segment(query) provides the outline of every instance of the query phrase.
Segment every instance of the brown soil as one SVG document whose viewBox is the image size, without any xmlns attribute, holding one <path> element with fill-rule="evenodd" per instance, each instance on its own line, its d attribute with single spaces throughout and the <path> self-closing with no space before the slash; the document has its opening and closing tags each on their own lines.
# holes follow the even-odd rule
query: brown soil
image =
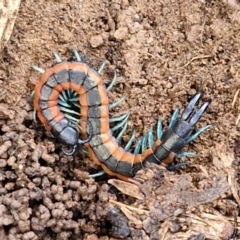
<svg viewBox="0 0 240 240">
<path fill-rule="evenodd" d="M 239 212 L 240 156 L 239 124 L 240 104 L 239 100 L 240 38 L 240 4 L 236 1 L 223 2 L 218 0 L 194 1 L 181 0 L 177 1 L 141 1 L 123 0 L 105 1 L 97 0 L 93 1 L 67 0 L 60 1 L 38 0 L 23 0 L 19 12 L 11 38 L 1 54 L 0 65 L 0 127 L 0 239 L 92 239 L 165 239 L 240 239 L 235 233 L 240 222 Z M 137 130 L 139 138 L 161 117 L 166 125 L 175 106 L 179 105 L 183 109 L 190 97 L 198 90 L 204 90 L 204 99 L 211 98 L 213 102 L 196 127 L 200 127 L 215 122 L 215 127 L 207 131 L 183 150 L 198 153 L 199 158 L 181 159 L 192 163 L 176 171 L 169 172 L 155 165 L 150 165 L 136 176 L 134 183 L 126 183 L 105 177 L 94 180 L 86 177 L 85 172 L 96 172 L 100 170 L 87 156 L 79 153 L 72 157 L 66 157 L 61 151 L 61 145 L 49 136 L 40 124 L 34 124 L 32 117 L 32 105 L 29 97 L 40 74 L 30 68 L 34 64 L 44 68 L 51 67 L 54 62 L 52 52 L 57 50 L 64 60 L 71 58 L 70 46 L 76 47 L 88 60 L 95 67 L 99 66 L 104 58 L 108 62 L 103 76 L 106 81 L 112 77 L 112 72 L 116 69 L 118 76 L 118 83 L 109 95 L 111 101 L 127 96 L 126 102 L 110 113 L 116 114 L 129 110 L 131 114 L 128 130 L 124 137 L 127 141 L 133 129 Z"/>
</svg>

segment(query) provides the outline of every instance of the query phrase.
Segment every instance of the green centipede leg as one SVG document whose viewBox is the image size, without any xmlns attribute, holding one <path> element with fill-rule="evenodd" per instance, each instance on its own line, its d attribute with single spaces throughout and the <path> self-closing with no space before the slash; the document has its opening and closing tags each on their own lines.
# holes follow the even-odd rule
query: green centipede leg
<svg viewBox="0 0 240 240">
<path fill-rule="evenodd" d="M 142 138 L 141 139 L 140 138 L 136 144 L 134 151 L 135 156 L 136 155 L 139 154 L 141 148 Z"/>
<path fill-rule="evenodd" d="M 127 114 L 125 118 L 126 119 L 122 119 L 124 120 L 122 121 L 118 124 L 112 128 L 111 129 L 112 133 L 113 132 L 120 128 L 124 126 L 124 125 L 127 121 L 129 117 L 130 114 Z"/>
<path fill-rule="evenodd" d="M 134 140 L 136 135 L 136 131 L 134 130 L 131 137 L 128 142 L 124 148 L 125 151 L 128 151 L 130 148 Z"/>
<path fill-rule="evenodd" d="M 162 137 L 163 133 L 162 121 L 161 118 L 158 118 L 157 127 L 157 138 L 159 141 Z"/>
<path fill-rule="evenodd" d="M 116 138 L 117 141 L 119 142 L 121 139 L 127 128 L 128 123 L 126 122 L 128 121 L 126 121 L 122 129 Z"/>
<path fill-rule="evenodd" d="M 199 156 L 195 153 L 191 152 L 185 152 L 177 154 L 176 155 L 175 157 L 177 158 L 181 158 L 186 156 L 187 157 L 197 157 Z"/>
<path fill-rule="evenodd" d="M 111 123 L 121 121 L 124 119 L 125 119 L 125 118 L 129 113 L 125 114 L 124 114 L 120 116 L 114 118 L 110 118 L 109 121 Z"/>
<path fill-rule="evenodd" d="M 116 82 L 117 76 L 116 72 L 114 70 L 114 75 L 112 80 L 110 84 L 107 88 L 107 92 L 111 91 L 111 90 Z"/>
<path fill-rule="evenodd" d="M 59 107 L 62 112 L 68 113 L 76 115 L 80 117 L 80 116 L 79 112 L 77 112 L 68 108 L 61 106 Z"/>
<path fill-rule="evenodd" d="M 173 126 L 177 119 L 179 112 L 179 106 L 176 106 L 175 110 L 174 111 L 170 120 L 169 127 L 170 128 Z"/>
<path fill-rule="evenodd" d="M 62 101 L 60 98 L 58 101 L 58 104 L 62 106 L 67 108 L 71 108 L 71 105 L 66 102 L 67 101 Z"/>
<path fill-rule="evenodd" d="M 166 166 L 167 170 L 171 171 L 174 170 L 175 170 L 181 167 L 189 164 L 189 162 L 185 162 L 181 163 L 173 164 L 167 166 L 167 168 Z"/>
<path fill-rule="evenodd" d="M 57 63 L 61 63 L 62 61 L 62 60 L 58 53 L 54 51 L 53 54 L 55 58 Z"/>
<path fill-rule="evenodd" d="M 187 138 L 185 142 L 186 142 L 186 144 L 190 143 L 191 142 L 195 139 L 202 133 L 208 129 L 209 129 L 215 126 L 215 124 L 212 124 L 208 125 L 199 129 L 192 135 Z"/>
<path fill-rule="evenodd" d="M 41 73 L 45 73 L 45 70 L 35 65 L 30 66 L 35 70 Z"/>
<path fill-rule="evenodd" d="M 106 60 L 104 60 L 98 70 L 98 73 L 101 75 L 104 69 L 106 64 Z"/>
<path fill-rule="evenodd" d="M 126 98 L 126 96 L 123 97 L 118 100 L 119 101 L 114 102 L 111 104 L 109 104 L 109 109 L 111 109 L 121 104 Z"/>
<path fill-rule="evenodd" d="M 93 174 L 89 174 L 88 176 L 92 178 L 94 178 L 102 176 L 107 173 L 103 172 L 105 171 L 103 171 Z"/>
<path fill-rule="evenodd" d="M 150 148 L 154 145 L 153 132 L 153 128 L 151 127 L 148 133 L 148 140 L 147 138 L 148 142 L 148 147 Z"/>
<path fill-rule="evenodd" d="M 147 143 L 148 135 L 148 131 L 143 137 L 142 139 L 141 150 L 142 154 L 147 148 Z"/>
<path fill-rule="evenodd" d="M 36 124 L 37 120 L 37 112 L 35 108 L 34 107 L 33 111 L 32 115 L 33 113 L 32 117 L 33 115 L 33 120 Z"/>
<path fill-rule="evenodd" d="M 75 47 L 70 47 L 70 49 L 73 53 L 76 58 L 76 59 L 78 62 L 82 62 L 81 56 L 80 55 Z"/>
</svg>

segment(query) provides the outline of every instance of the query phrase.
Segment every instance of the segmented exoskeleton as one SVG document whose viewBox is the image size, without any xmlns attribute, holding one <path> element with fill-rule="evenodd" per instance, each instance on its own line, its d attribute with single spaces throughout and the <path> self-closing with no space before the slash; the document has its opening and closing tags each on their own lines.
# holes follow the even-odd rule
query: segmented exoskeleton
<svg viewBox="0 0 240 240">
<path fill-rule="evenodd" d="M 111 90 L 116 80 L 116 74 L 108 87 L 106 88 L 101 76 L 105 63 L 102 64 L 98 71 L 93 70 L 85 63 L 81 61 L 81 58 L 76 49 L 72 49 L 75 56 L 75 61 L 62 61 L 58 54 L 54 53 L 57 61 L 56 65 L 46 71 L 38 67 L 34 66 L 35 69 L 43 73 L 40 80 L 36 85 L 33 96 L 34 107 L 38 117 L 48 131 L 49 131 L 63 143 L 72 146 L 72 151 L 68 152 L 64 151 L 67 154 L 73 154 L 78 145 L 84 145 L 93 161 L 100 166 L 110 175 L 126 180 L 131 177 L 148 162 L 153 162 L 157 164 L 164 164 L 171 168 L 175 168 L 171 164 L 175 157 L 192 156 L 196 156 L 196 154 L 188 152 L 180 153 L 184 146 L 193 140 L 206 130 L 212 127 L 212 125 L 208 125 L 198 130 L 193 134 L 194 127 L 211 102 L 211 99 L 204 102 L 200 108 L 195 112 L 195 108 L 202 94 L 201 92 L 196 93 L 190 101 L 180 117 L 178 117 L 179 111 L 178 106 L 172 115 L 168 129 L 163 132 L 161 119 L 158 118 L 156 140 L 154 143 L 153 131 L 153 127 L 137 142 L 133 153 L 129 152 L 135 138 L 135 131 L 124 148 L 119 145 L 119 142 L 127 128 L 127 121 L 130 114 L 125 114 L 119 117 L 109 118 L 109 109 L 118 105 L 125 99 L 123 98 L 113 104 L 109 104 L 107 92 Z M 84 136 L 84 140 L 80 139 L 79 131 Z M 114 127 L 110 129 L 110 123 L 115 123 Z M 118 135 L 114 137 L 115 131 L 119 131 Z"/>
</svg>

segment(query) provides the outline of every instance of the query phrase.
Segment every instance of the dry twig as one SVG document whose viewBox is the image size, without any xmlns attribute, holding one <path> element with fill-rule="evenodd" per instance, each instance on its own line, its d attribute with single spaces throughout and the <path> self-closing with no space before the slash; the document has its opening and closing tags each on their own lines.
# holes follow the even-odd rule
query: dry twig
<svg viewBox="0 0 240 240">
<path fill-rule="evenodd" d="M 0 52 L 4 48 L 10 37 L 12 32 L 17 15 L 21 0 L 2 0 L 4 1 L 0 1 Z"/>
</svg>

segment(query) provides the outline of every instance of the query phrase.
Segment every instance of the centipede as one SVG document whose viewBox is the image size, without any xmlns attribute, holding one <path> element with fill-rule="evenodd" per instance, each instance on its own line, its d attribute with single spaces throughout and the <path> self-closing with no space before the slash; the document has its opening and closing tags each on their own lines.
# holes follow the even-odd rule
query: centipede
<svg viewBox="0 0 240 240">
<path fill-rule="evenodd" d="M 74 154 L 77 148 L 83 148 L 87 150 L 90 158 L 95 164 L 100 166 L 108 175 L 127 181 L 135 176 L 140 169 L 144 168 L 147 162 L 150 162 L 167 167 L 169 169 L 174 169 L 186 163 L 181 163 L 173 164 L 173 160 L 184 156 L 193 157 L 198 155 L 191 152 L 181 152 L 185 145 L 187 145 L 208 129 L 214 126 L 211 124 L 207 125 L 199 129 L 194 128 L 210 104 L 212 99 L 207 100 L 197 109 L 201 97 L 203 93 L 200 91 L 195 94 L 188 103 L 180 116 L 180 110 L 178 106 L 174 110 L 170 120 L 168 128 L 164 132 L 161 118 L 158 119 L 156 126 L 156 134 L 154 134 L 153 127 L 135 143 L 136 132 L 134 130 L 132 135 L 124 147 L 120 146 L 120 141 L 127 127 L 127 121 L 129 117 L 129 113 L 119 116 L 111 118 L 109 115 L 109 111 L 120 104 L 125 99 L 123 98 L 113 103 L 109 103 L 108 93 L 113 87 L 116 82 L 116 73 L 108 86 L 105 84 L 101 75 L 105 66 L 105 62 L 96 70 L 83 61 L 81 56 L 75 48 L 72 48 L 73 56 L 70 60 L 63 61 L 59 55 L 55 52 L 56 64 L 46 70 L 34 65 L 33 68 L 41 72 L 41 76 L 33 91 L 32 95 L 34 111 L 34 120 L 38 118 L 45 128 L 50 133 L 64 145 L 68 146 L 70 150 L 63 149 L 63 152 L 68 155 Z"/>
</svg>

